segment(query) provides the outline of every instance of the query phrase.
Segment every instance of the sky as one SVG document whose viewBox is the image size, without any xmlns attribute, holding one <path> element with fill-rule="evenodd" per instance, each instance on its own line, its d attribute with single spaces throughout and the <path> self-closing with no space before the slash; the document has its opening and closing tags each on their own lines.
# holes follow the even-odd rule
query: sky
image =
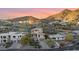
<svg viewBox="0 0 79 59">
<path fill-rule="evenodd" d="M 40 19 L 47 17 L 51 15 L 53 15 L 60 12 L 64 10 L 64 8 L 0 8 L 0 19 L 14 18 L 18 17 L 27 16 L 32 16 L 36 17 Z M 69 10 L 75 10 L 75 8 L 68 8 Z M 66 8 L 66 9 L 67 9 L 67 8 Z"/>
</svg>

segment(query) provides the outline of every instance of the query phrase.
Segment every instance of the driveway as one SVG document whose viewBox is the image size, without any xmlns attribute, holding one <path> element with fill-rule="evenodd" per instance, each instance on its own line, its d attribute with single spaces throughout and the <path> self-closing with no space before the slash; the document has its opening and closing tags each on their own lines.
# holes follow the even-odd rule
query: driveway
<svg viewBox="0 0 79 59">
<path fill-rule="evenodd" d="M 39 41 L 39 43 L 42 47 L 44 49 L 49 49 L 49 46 L 43 41 Z"/>
</svg>

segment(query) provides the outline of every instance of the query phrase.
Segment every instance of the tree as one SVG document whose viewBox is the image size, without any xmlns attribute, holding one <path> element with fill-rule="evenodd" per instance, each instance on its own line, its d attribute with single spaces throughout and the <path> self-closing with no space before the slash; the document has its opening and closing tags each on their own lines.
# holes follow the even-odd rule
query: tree
<svg viewBox="0 0 79 59">
<path fill-rule="evenodd" d="M 21 42 L 22 45 L 30 44 L 29 43 L 31 39 L 31 36 L 29 35 L 24 36 L 22 37 L 20 42 Z"/>
<path fill-rule="evenodd" d="M 34 41 L 31 37 L 31 34 L 27 34 L 29 35 L 26 35 L 22 37 L 20 42 L 21 42 L 22 45 L 26 45 L 33 46 L 35 48 L 41 48 L 41 46 L 40 46 L 38 41 Z"/>
<path fill-rule="evenodd" d="M 60 42 L 60 48 L 63 48 L 65 46 L 65 42 L 63 41 L 64 42 Z"/>
<path fill-rule="evenodd" d="M 35 48 L 41 48 L 41 46 L 40 46 L 38 41 L 34 41 L 31 37 L 31 34 L 29 34 L 24 36 L 20 39 L 22 40 L 20 41 L 23 46 L 25 45 L 29 45 L 34 47 Z"/>
<path fill-rule="evenodd" d="M 4 44 L 5 48 L 9 48 L 13 43 L 12 41 L 8 39 L 8 41 Z"/>
<path fill-rule="evenodd" d="M 9 48 L 13 43 L 14 42 L 8 42 L 5 44 L 5 48 Z"/>
<path fill-rule="evenodd" d="M 72 33 L 68 33 L 65 38 L 65 41 L 67 41 L 71 42 L 73 40 L 73 36 Z"/>
<path fill-rule="evenodd" d="M 50 47 L 54 46 L 55 42 L 54 40 L 48 39 L 47 42 L 48 46 Z"/>
<path fill-rule="evenodd" d="M 32 46 L 35 48 L 41 48 L 41 44 L 40 46 L 38 41 L 34 41 Z"/>
</svg>

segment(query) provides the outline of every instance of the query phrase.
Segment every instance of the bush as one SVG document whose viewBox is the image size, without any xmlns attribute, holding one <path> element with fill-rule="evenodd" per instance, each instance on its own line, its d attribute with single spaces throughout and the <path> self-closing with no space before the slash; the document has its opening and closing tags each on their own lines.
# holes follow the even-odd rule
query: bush
<svg viewBox="0 0 79 59">
<path fill-rule="evenodd" d="M 48 42 L 47 43 L 49 47 L 53 47 L 55 43 L 55 41 L 50 39 L 46 41 Z"/>
<path fill-rule="evenodd" d="M 70 42 L 74 39 L 72 33 L 68 33 L 65 38 L 65 41 L 69 41 Z"/>
<path fill-rule="evenodd" d="M 38 41 L 31 40 L 30 45 L 34 47 L 35 48 L 41 48 L 41 46 L 40 46 Z"/>
<path fill-rule="evenodd" d="M 21 42 L 22 45 L 29 45 L 34 47 L 35 48 L 41 48 L 41 46 L 40 46 L 38 41 L 33 41 L 35 40 L 31 39 L 31 35 L 27 35 L 22 37 L 20 42 Z"/>
<path fill-rule="evenodd" d="M 29 43 L 31 39 L 29 36 L 24 36 L 20 39 L 22 40 L 20 41 L 22 45 L 24 45 L 29 44 Z"/>
<path fill-rule="evenodd" d="M 12 44 L 12 42 L 8 42 L 5 44 L 5 48 L 9 48 Z"/>
<path fill-rule="evenodd" d="M 61 42 L 60 44 L 60 48 L 63 48 L 65 46 L 65 42 Z"/>
</svg>

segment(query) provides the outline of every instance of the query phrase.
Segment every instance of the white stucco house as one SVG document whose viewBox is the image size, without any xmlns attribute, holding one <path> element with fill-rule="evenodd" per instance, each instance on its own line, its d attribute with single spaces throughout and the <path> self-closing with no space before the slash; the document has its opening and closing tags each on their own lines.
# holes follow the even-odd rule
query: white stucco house
<svg viewBox="0 0 79 59">
<path fill-rule="evenodd" d="M 50 37 L 49 38 L 53 40 L 64 40 L 65 39 L 65 35 L 59 34 L 53 34 L 48 36 Z"/>
<path fill-rule="evenodd" d="M 14 41 L 12 42 L 16 42 L 20 40 L 23 35 L 25 35 L 25 33 L 21 32 L 9 32 L 7 33 L 0 33 L 0 43 L 5 43 L 9 40 Z"/>
<path fill-rule="evenodd" d="M 32 38 L 35 40 L 41 40 L 45 39 L 44 34 L 42 28 L 35 28 L 31 30 Z"/>
<path fill-rule="evenodd" d="M 73 30 L 75 31 L 71 31 L 74 33 L 78 35 L 79 35 L 79 30 Z"/>
</svg>

